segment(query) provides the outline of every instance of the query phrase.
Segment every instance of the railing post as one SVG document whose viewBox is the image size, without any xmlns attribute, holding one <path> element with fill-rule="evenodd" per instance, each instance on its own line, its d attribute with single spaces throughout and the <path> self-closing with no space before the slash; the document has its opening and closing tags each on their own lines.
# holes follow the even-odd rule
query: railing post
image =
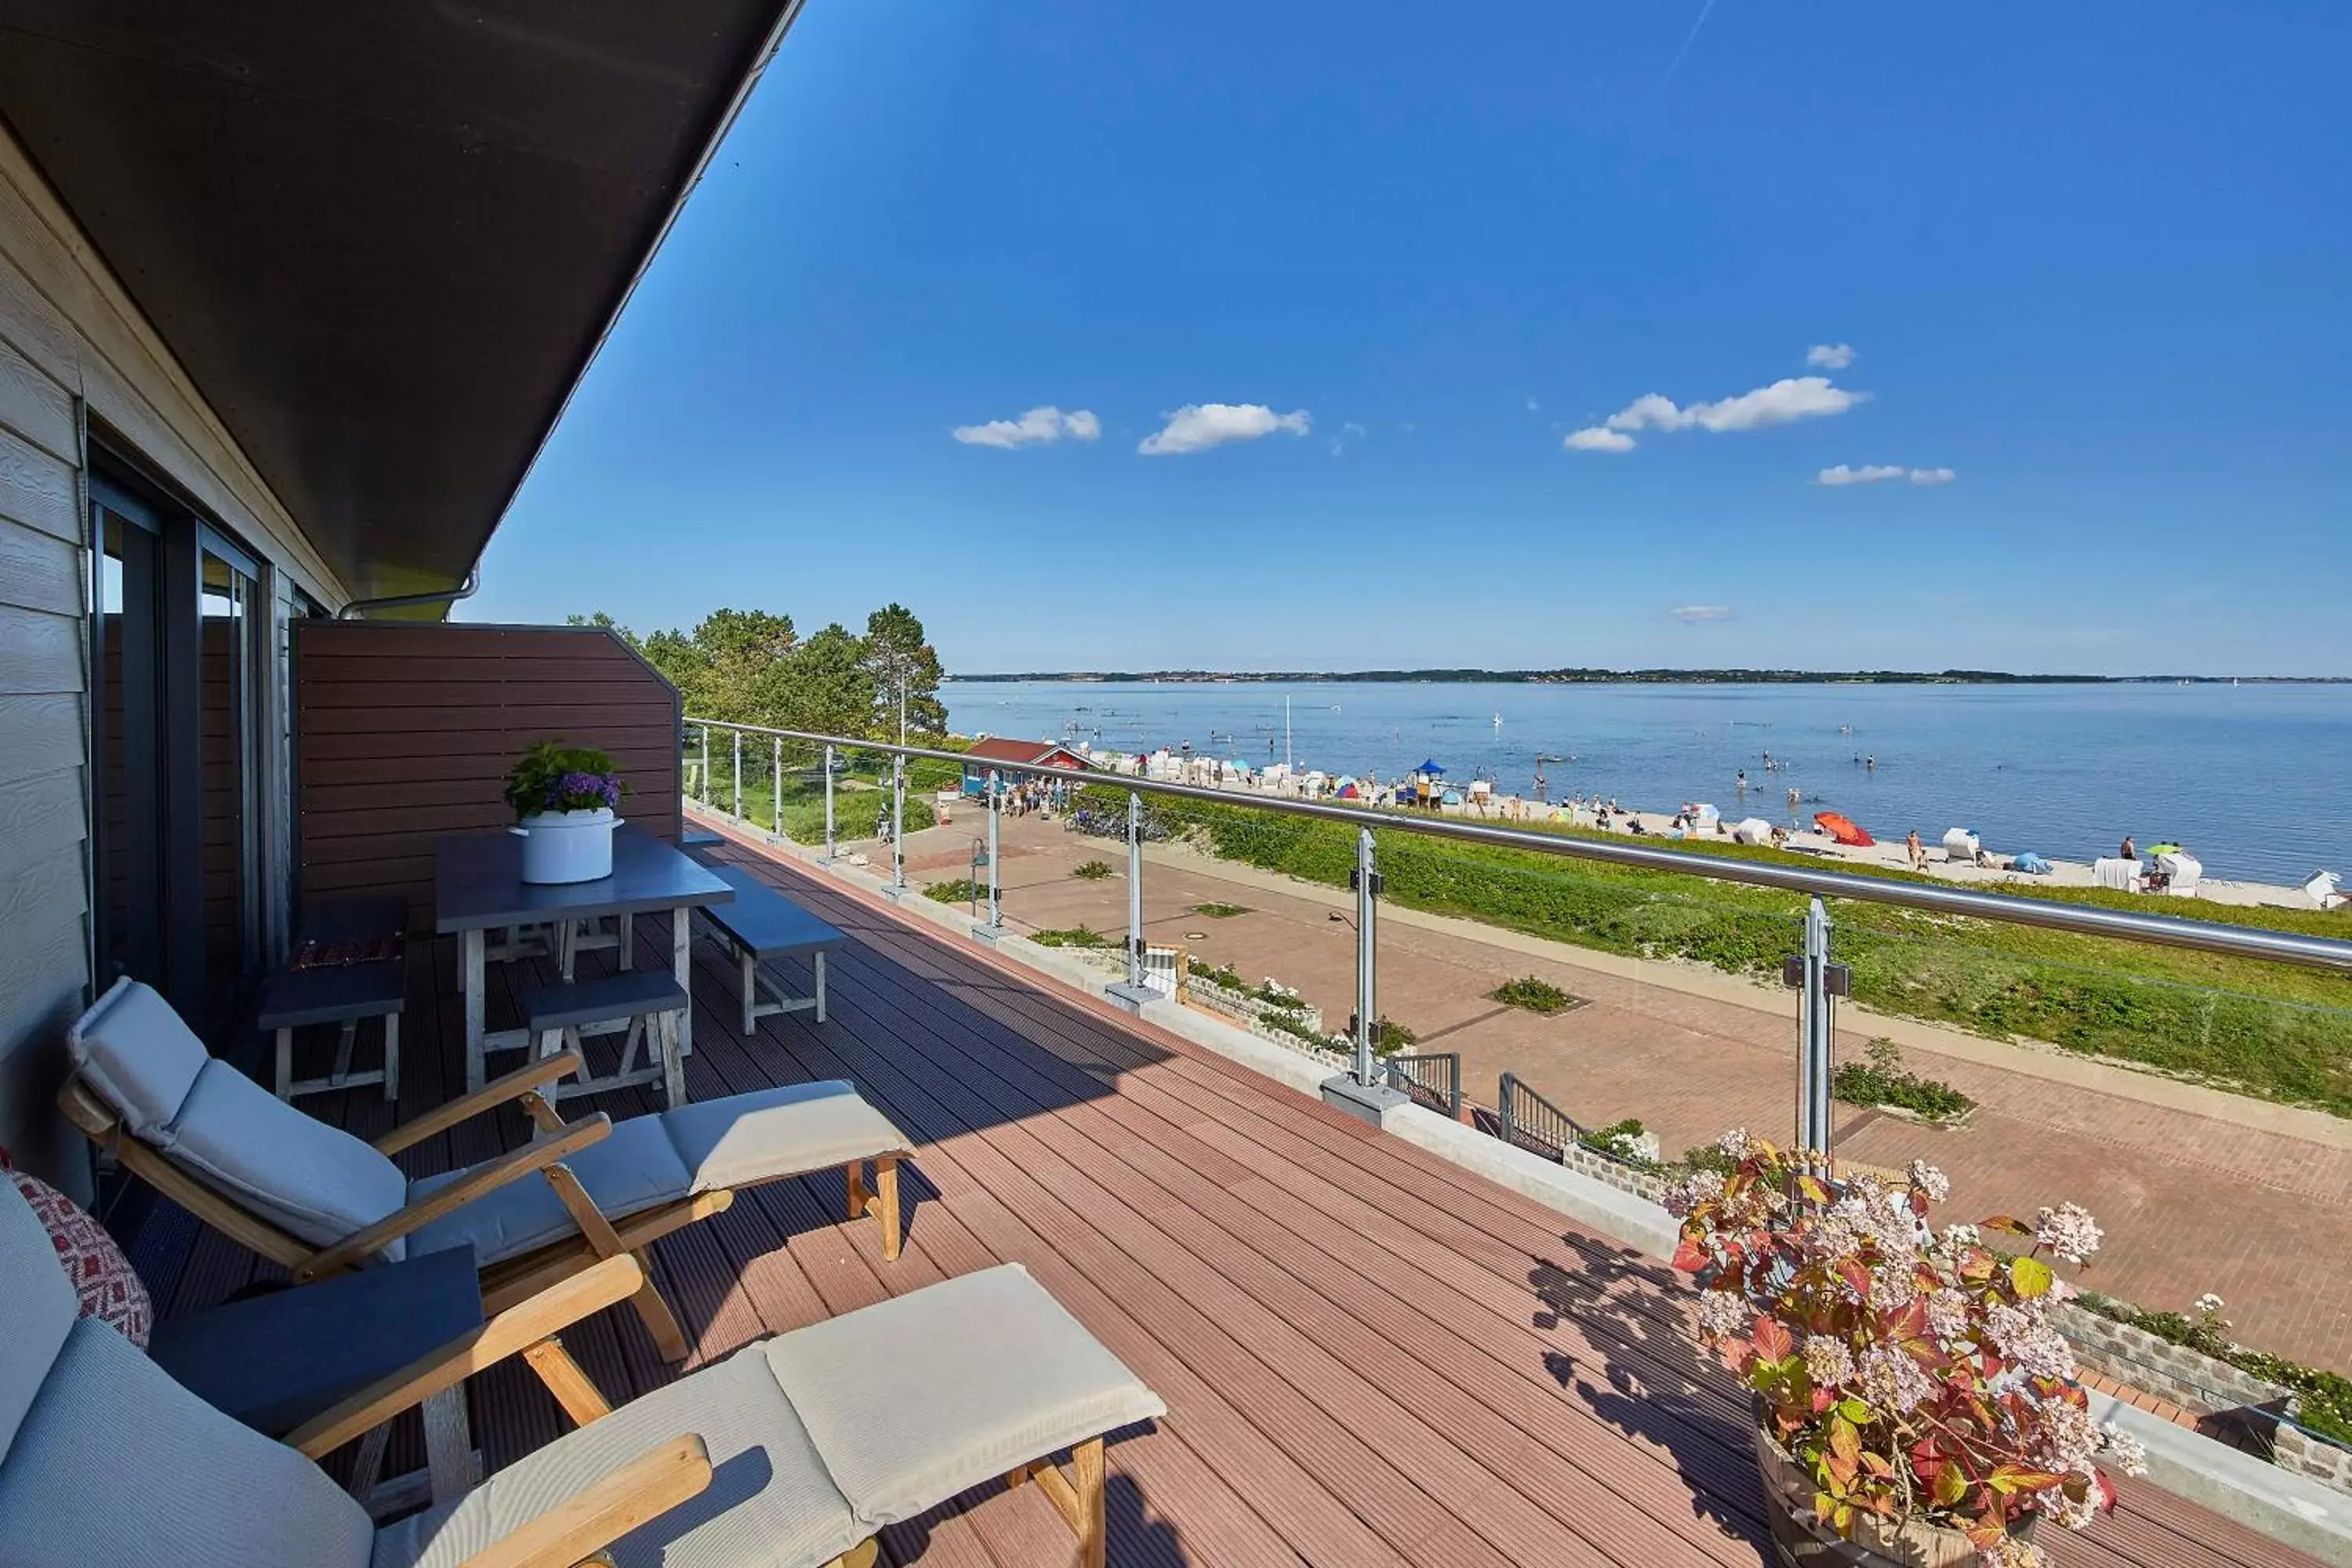
<svg viewBox="0 0 2352 1568">
<path fill-rule="evenodd" d="M 710 805 L 711 789 L 709 773 L 709 724 L 698 725 L 699 745 L 699 756 L 698 770 L 702 804 Z"/>
<path fill-rule="evenodd" d="M 1832 1142 L 1831 1086 L 1834 1021 L 1832 971 L 1829 954 L 1830 925 L 1822 900 L 1811 899 L 1804 922 L 1804 952 L 1797 966 L 1800 991 L 1797 1136 L 1799 1151 L 1812 1151 L 1827 1161 Z"/>
<path fill-rule="evenodd" d="M 892 888 L 894 892 L 902 892 L 905 888 L 903 849 L 905 787 L 906 770 L 904 754 L 893 753 L 892 849 L 893 858 Z"/>
<path fill-rule="evenodd" d="M 782 737 L 774 737 L 772 759 L 772 837 L 782 839 Z"/>
<path fill-rule="evenodd" d="M 1500 1076 L 1498 1082 L 1497 1105 L 1497 1128 L 1499 1140 L 1507 1146 L 1514 1143 L 1516 1101 L 1517 1083 L 1515 1074 L 1506 1070 Z"/>
<path fill-rule="evenodd" d="M 824 850 L 824 864 L 830 865 L 834 862 L 835 852 L 835 752 L 833 744 L 827 743 L 824 749 L 823 765 Z"/>
<path fill-rule="evenodd" d="M 1142 889 L 1142 832 L 1143 808 L 1141 793 L 1130 790 L 1128 813 L 1129 893 L 1128 965 L 1129 985 L 1140 989 L 1145 985 L 1144 952 L 1145 945 Z"/>
<path fill-rule="evenodd" d="M 740 821 L 742 817 L 742 732 L 739 730 L 732 731 L 732 758 L 731 762 L 732 784 L 732 815 Z"/>
<path fill-rule="evenodd" d="M 1002 929 L 1001 900 L 998 866 L 1001 809 L 1000 780 L 997 770 L 991 770 L 988 776 L 988 899 L 989 904 L 988 925 L 992 931 Z"/>
<path fill-rule="evenodd" d="M 1357 1025 L 1355 1077 L 1360 1084 L 1370 1086 L 1380 1081 L 1374 1068 L 1374 1046 L 1378 1026 L 1376 965 L 1377 962 L 1375 897 L 1378 888 L 1373 834 L 1369 828 L 1360 827 L 1355 877 L 1357 898 Z"/>
</svg>

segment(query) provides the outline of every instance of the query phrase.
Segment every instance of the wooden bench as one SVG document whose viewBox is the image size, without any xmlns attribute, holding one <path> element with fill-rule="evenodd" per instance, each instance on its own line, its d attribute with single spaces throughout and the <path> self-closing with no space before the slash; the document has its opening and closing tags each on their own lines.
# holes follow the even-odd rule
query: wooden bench
<svg viewBox="0 0 2352 1568">
<path fill-rule="evenodd" d="M 672 1108 L 687 1104 L 677 1022 L 689 1003 L 686 991 L 667 971 L 631 971 L 585 982 L 525 989 L 517 997 L 525 1029 L 536 1043 L 539 1058 L 553 1056 L 567 1048 L 583 1052 L 582 1036 L 592 1025 L 625 1026 L 615 1071 L 604 1077 L 591 1077 L 584 1069 L 576 1079 L 550 1083 L 540 1091 L 551 1100 L 659 1081 Z"/>
<path fill-rule="evenodd" d="M 730 903 L 706 907 L 699 911 L 729 945 L 739 963 L 741 1034 L 750 1038 L 760 1017 L 813 1008 L 816 1023 L 825 1022 L 826 952 L 846 941 L 842 932 L 794 903 L 741 867 L 715 864 L 709 868 L 734 889 L 736 897 Z M 763 982 L 758 967 L 764 961 L 800 953 L 811 954 L 814 967 L 814 995 L 806 997 L 790 997 L 771 981 Z"/>
<path fill-rule="evenodd" d="M 275 1032 L 275 1093 L 281 1100 L 367 1085 L 381 1085 L 384 1100 L 397 1100 L 399 1082 L 399 1024 L 404 1000 L 404 963 L 395 959 L 281 972 L 267 982 L 257 1019 L 259 1027 Z M 331 1022 L 341 1028 L 329 1077 L 297 1081 L 293 1077 L 292 1037 L 297 1027 Z M 352 1062 L 358 1024 L 370 1016 L 383 1019 L 383 1065 L 380 1070 L 353 1073 Z"/>
</svg>

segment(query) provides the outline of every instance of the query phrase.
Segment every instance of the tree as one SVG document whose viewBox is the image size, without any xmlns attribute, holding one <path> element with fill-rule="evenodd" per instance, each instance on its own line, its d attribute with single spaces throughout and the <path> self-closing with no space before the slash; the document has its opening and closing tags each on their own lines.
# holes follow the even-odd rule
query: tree
<svg viewBox="0 0 2352 1568">
<path fill-rule="evenodd" d="M 772 672 L 761 702 L 779 727 L 820 733 L 858 736 L 866 734 L 876 710 L 875 680 L 866 665 L 864 642 L 839 623 L 834 622 L 799 645 Z"/>
<path fill-rule="evenodd" d="M 903 686 L 906 698 L 906 721 L 909 734 L 944 734 L 947 715 L 937 695 L 944 672 L 936 649 L 928 642 L 922 623 L 908 610 L 895 602 L 869 615 L 864 644 L 864 664 L 874 682 L 872 719 L 867 732 L 877 738 L 897 739 L 899 697 Z"/>
</svg>

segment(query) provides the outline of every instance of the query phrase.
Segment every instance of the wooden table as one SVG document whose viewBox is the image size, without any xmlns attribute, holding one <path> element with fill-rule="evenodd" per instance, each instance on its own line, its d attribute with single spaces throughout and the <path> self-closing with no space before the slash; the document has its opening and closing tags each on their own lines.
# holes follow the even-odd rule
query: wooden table
<svg viewBox="0 0 2352 1568">
<path fill-rule="evenodd" d="M 562 884 L 531 884 L 520 880 L 521 838 L 505 832 L 451 836 L 435 841 L 435 917 L 436 932 L 460 935 L 466 1025 L 466 1068 L 468 1092 L 487 1082 L 486 1053 L 530 1047 L 531 1037 L 520 1028 L 488 1032 L 485 1015 L 486 933 L 494 929 L 662 911 L 670 912 L 674 975 L 691 995 L 691 910 L 734 900 L 734 889 L 705 867 L 660 838 L 624 825 L 614 834 L 612 874 L 597 880 Z M 691 1052 L 692 1014 L 690 1004 L 679 1023 L 681 1054 Z"/>
</svg>

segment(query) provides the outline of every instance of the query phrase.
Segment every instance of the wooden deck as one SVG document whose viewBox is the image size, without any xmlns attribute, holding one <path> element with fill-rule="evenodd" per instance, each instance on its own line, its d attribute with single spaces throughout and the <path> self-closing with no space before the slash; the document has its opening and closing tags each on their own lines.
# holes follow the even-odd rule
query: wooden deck
<svg viewBox="0 0 2352 1568">
<path fill-rule="evenodd" d="M 1740 1402 L 1682 1334 L 1683 1299 L 1664 1266 L 1189 1044 L 931 933 L 839 887 L 732 846 L 725 850 L 852 934 L 831 964 L 829 1022 L 779 1016 L 742 1039 L 723 955 L 701 946 L 688 1083 L 696 1098 L 824 1076 L 851 1078 L 919 1142 L 905 1257 L 883 1264 L 870 1220 L 843 1225 L 838 1175 L 774 1184 L 656 1247 L 657 1276 L 706 1361 L 747 1342 L 1002 1260 L 1019 1260 L 1167 1400 L 1171 1415 L 1110 1447 L 1111 1560 L 1120 1565 L 1632 1564 L 1645 1568 L 1765 1562 L 1758 1485 Z M 2198 1568 L 2310 1561 L 2143 1483 L 2127 1483 L 2126 1507 L 2085 1536 L 2048 1542 L 2061 1562 L 2107 1568 Z M 1036 1568 L 1070 1560 L 1071 1537 L 1037 1488 L 979 1491 L 885 1535 L 888 1561 L 933 1568 Z M 415 951 L 401 1113 L 420 1113 L 459 1086 L 460 1014 L 446 942 Z M 255 1260 L 173 1211 L 147 1226 L 137 1252 L 173 1311 L 215 1300 L 256 1274 Z M 475 1430 L 494 1467 L 558 1435 L 560 1415 L 529 1374 L 510 1365 L 475 1382 Z M 566 1337 L 608 1394 L 625 1399 L 669 1378 L 632 1314 L 616 1310 Z M 519 1120 L 458 1130 L 415 1151 L 418 1173 L 484 1157 L 524 1135 Z M 370 1136 L 390 1123 L 394 1109 L 362 1091 L 303 1103 Z M 659 921 L 639 921 L 640 963 L 668 952 Z M 651 1108 L 633 1090 L 588 1103 L 620 1117 Z M 508 988 L 535 977 L 509 971 L 492 979 L 494 1025 Z M 795 989 L 808 981 L 805 963 L 778 966 Z"/>
</svg>

